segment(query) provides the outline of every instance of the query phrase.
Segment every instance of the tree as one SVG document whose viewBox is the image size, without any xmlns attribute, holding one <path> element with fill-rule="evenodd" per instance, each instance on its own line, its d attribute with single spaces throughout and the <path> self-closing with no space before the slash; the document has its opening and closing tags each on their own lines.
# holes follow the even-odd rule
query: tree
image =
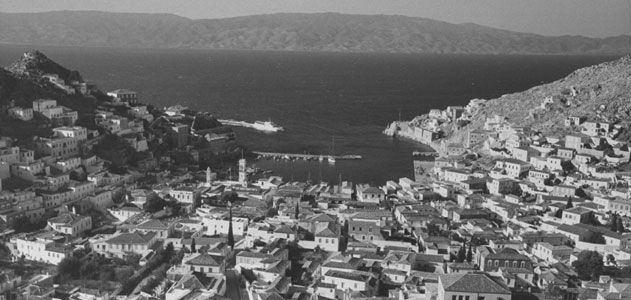
<svg viewBox="0 0 631 300">
<path fill-rule="evenodd" d="M 438 225 L 431 223 L 430 222 L 427 226 L 427 230 L 429 235 L 439 235 L 440 231 L 440 229 Z"/>
<path fill-rule="evenodd" d="M 566 204 L 566 208 L 565 206 L 566 209 L 573 208 L 572 197 L 570 197 L 572 196 L 568 197 L 568 200 Z"/>
<path fill-rule="evenodd" d="M 157 212 L 161 210 L 165 207 L 166 203 L 162 198 L 158 197 L 152 197 L 148 199 L 144 205 L 144 210 L 149 213 L 153 213 Z"/>
<path fill-rule="evenodd" d="M 45 221 L 36 223 L 32 222 L 27 216 L 22 216 L 17 218 L 16 218 L 13 223 L 12 228 L 16 233 L 29 232 L 35 231 L 43 228 L 47 225 Z"/>
<path fill-rule="evenodd" d="M 616 260 L 614 256 L 612 254 L 608 254 L 606 258 L 607 258 L 607 262 L 610 264 L 616 264 Z"/>
<path fill-rule="evenodd" d="M 584 280 L 597 280 L 601 274 L 603 270 L 603 257 L 598 252 L 594 251 L 589 251 L 585 250 L 580 253 L 576 261 L 575 260 L 572 264 L 578 274 L 579 279 Z"/>
<path fill-rule="evenodd" d="M 603 235 L 599 233 L 594 233 L 588 240 L 589 243 L 601 244 L 605 244 L 606 242 L 606 241 Z"/>
<path fill-rule="evenodd" d="M 602 225 L 596 216 L 593 212 L 590 212 L 588 216 L 588 224 L 590 224 L 594 226 L 600 226 Z"/>
<path fill-rule="evenodd" d="M 471 241 L 469 244 L 469 246 L 466 256 L 466 261 L 469 263 L 471 263 L 473 258 L 472 245 Z"/>
<path fill-rule="evenodd" d="M 625 232 L 625 227 L 624 225 L 621 217 L 618 217 L 617 220 L 617 228 L 618 232 L 623 233 Z"/>
<path fill-rule="evenodd" d="M 173 243 L 171 242 L 169 242 L 165 247 L 164 253 L 164 257 L 165 263 L 170 261 L 170 259 L 174 256 L 175 252 Z"/>
<path fill-rule="evenodd" d="M 298 219 L 299 217 L 300 210 L 299 209 L 299 202 L 296 202 L 295 209 L 295 219 Z"/>
<path fill-rule="evenodd" d="M 555 213 L 555 217 L 558 218 L 562 218 L 563 210 L 564 209 L 558 209 Z"/>
<path fill-rule="evenodd" d="M 99 264 L 95 261 L 89 261 L 82 264 L 79 271 L 81 280 L 82 279 L 95 279 L 97 278 L 93 278 L 93 274 L 98 276 L 98 274 L 101 270 Z"/>
<path fill-rule="evenodd" d="M 196 251 L 196 245 L 195 238 L 192 238 L 191 244 L 190 245 L 191 253 L 195 253 Z"/>
<path fill-rule="evenodd" d="M 57 269 L 57 273 L 59 278 L 63 281 L 69 279 L 75 279 L 79 278 L 80 274 L 81 262 L 76 256 L 70 256 L 65 258 L 58 264 Z"/>
<path fill-rule="evenodd" d="M 611 220 L 609 226 L 610 224 L 610 230 L 614 232 L 618 232 L 618 217 L 616 213 L 615 212 L 612 216 Z"/>
<path fill-rule="evenodd" d="M 267 218 L 272 218 L 278 215 L 278 210 L 276 208 L 272 207 L 270 207 L 267 212 L 266 215 Z"/>
<path fill-rule="evenodd" d="M 232 209 L 230 206 L 229 216 L 229 220 L 228 237 L 228 244 L 231 248 L 233 251 L 234 247 L 234 238 L 233 234 L 232 217 Z"/>
<path fill-rule="evenodd" d="M 134 268 L 130 266 L 126 266 L 124 267 L 120 267 L 115 269 L 115 280 L 118 282 L 123 283 L 127 281 L 134 273 Z"/>
<path fill-rule="evenodd" d="M 141 258 L 142 257 L 138 254 L 134 253 L 129 253 L 125 255 L 124 258 L 126 264 L 132 266 L 136 266 L 138 265 Z"/>
<path fill-rule="evenodd" d="M 456 261 L 457 262 L 464 262 L 466 259 L 466 245 L 467 244 L 463 243 L 459 250 L 457 254 Z"/>
</svg>

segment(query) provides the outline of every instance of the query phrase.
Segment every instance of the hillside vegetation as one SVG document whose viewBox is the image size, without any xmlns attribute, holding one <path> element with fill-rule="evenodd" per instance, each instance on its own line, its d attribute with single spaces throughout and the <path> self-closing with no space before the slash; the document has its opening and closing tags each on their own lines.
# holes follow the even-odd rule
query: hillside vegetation
<svg viewBox="0 0 631 300">
<path fill-rule="evenodd" d="M 498 115 L 506 117 L 508 121 L 519 126 L 529 126 L 544 133 L 561 134 L 565 131 L 564 124 L 565 118 L 571 116 L 582 116 L 590 120 L 594 120 L 625 123 L 631 121 L 631 56 L 625 56 L 617 60 L 579 69 L 564 78 L 548 84 L 537 86 L 525 91 L 506 95 L 488 101 L 473 114 L 471 123 L 462 130 L 456 130 L 450 127 L 444 128 L 450 140 L 455 142 L 461 140 L 467 131 L 482 128 L 487 117 Z M 547 97 L 550 102 L 543 108 L 542 104 Z"/>
</svg>

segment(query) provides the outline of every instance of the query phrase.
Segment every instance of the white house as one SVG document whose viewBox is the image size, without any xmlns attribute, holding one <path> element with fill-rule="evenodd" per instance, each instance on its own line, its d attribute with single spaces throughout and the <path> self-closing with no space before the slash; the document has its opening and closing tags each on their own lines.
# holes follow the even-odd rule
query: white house
<svg viewBox="0 0 631 300">
<path fill-rule="evenodd" d="M 364 202 L 379 203 L 384 200 L 385 196 L 385 193 L 381 189 L 374 187 L 367 187 L 362 189 L 358 189 L 357 193 L 357 197 L 358 201 Z"/>
</svg>

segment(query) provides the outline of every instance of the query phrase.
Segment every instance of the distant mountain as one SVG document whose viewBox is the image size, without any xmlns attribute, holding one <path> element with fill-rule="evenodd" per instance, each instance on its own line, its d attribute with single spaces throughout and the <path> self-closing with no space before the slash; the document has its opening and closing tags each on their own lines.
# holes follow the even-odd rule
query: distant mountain
<svg viewBox="0 0 631 300">
<path fill-rule="evenodd" d="M 57 11 L 41 13 L 0 13 L 0 43 L 50 44 L 57 45 L 140 47 L 173 48 L 281 50 L 357 52 L 457 53 L 494 54 L 620 54 L 631 53 L 631 36 L 627 35 L 600 39 L 577 36 L 563 36 L 553 37 L 495 29 L 474 24 L 453 24 L 429 19 L 400 16 L 376 15 L 348 15 L 333 13 L 303 14 L 273 14 L 209 20 L 195 20 L 168 14 L 148 14 L 114 13 L 91 11 Z"/>
</svg>

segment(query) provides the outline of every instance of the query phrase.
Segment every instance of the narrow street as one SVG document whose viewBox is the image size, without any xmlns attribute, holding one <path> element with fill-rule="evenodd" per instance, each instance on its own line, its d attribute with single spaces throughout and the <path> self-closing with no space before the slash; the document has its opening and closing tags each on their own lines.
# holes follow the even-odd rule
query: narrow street
<svg viewBox="0 0 631 300">
<path fill-rule="evenodd" d="M 235 270 L 231 269 L 226 271 L 226 291 L 225 296 L 231 299 L 236 300 L 247 300 L 247 298 L 243 298 L 241 294 L 240 287 L 240 276 Z"/>
</svg>

